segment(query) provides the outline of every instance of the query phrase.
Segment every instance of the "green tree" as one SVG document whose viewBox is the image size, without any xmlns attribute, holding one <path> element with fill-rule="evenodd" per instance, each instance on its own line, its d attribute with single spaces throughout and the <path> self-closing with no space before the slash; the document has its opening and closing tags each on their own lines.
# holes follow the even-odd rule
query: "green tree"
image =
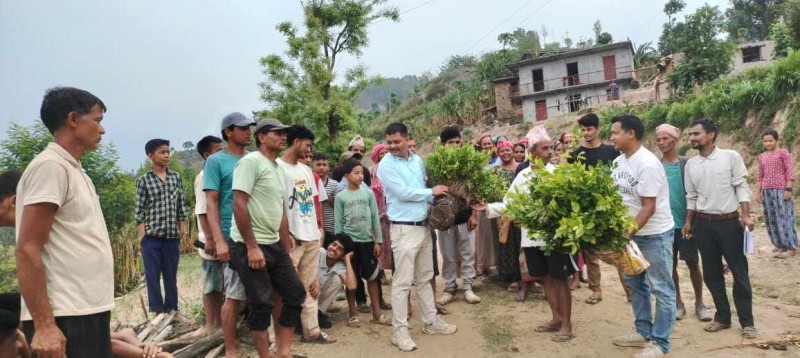
<svg viewBox="0 0 800 358">
<path fill-rule="evenodd" d="M 770 35 L 770 39 L 774 42 L 775 46 L 772 54 L 772 58 L 775 59 L 786 57 L 793 50 L 794 41 L 791 28 L 787 25 L 785 21 L 781 20 L 772 25 Z"/>
<path fill-rule="evenodd" d="M 513 45 L 515 41 L 513 34 L 509 33 L 501 33 L 497 38 L 498 42 L 499 42 L 503 45 L 503 49 L 505 49 Z"/>
<path fill-rule="evenodd" d="M 652 41 L 640 45 L 635 47 L 634 58 L 634 65 L 637 70 L 645 65 L 644 64 L 657 60 L 657 51 L 652 47 Z"/>
<path fill-rule="evenodd" d="M 784 7 L 786 11 L 784 17 L 787 23 L 791 30 L 791 32 L 794 42 L 793 48 L 800 49 L 800 0 L 786 0 Z"/>
<path fill-rule="evenodd" d="M 595 41 L 597 45 L 605 45 L 609 44 L 613 42 L 613 38 L 611 34 L 607 32 L 604 32 L 597 36 L 596 41 Z"/>
<path fill-rule="evenodd" d="M 570 38 L 568 33 L 567 32 L 566 36 L 563 41 L 564 41 L 564 45 L 567 49 L 571 49 L 573 44 L 573 42 L 572 38 Z"/>
<path fill-rule="evenodd" d="M 671 88 L 681 93 L 688 93 L 692 91 L 695 85 L 702 85 L 717 78 L 729 72 L 731 65 L 731 57 L 734 47 L 731 42 L 720 40 L 719 35 L 724 25 L 724 17 L 717 7 L 705 5 L 697 10 L 694 14 L 686 17 L 686 24 L 681 37 L 677 41 L 685 56 L 685 60 L 670 74 Z"/>
<path fill-rule="evenodd" d="M 534 56 L 539 56 L 541 49 L 541 42 L 538 31 L 532 30 L 526 30 L 522 28 L 518 28 L 511 34 L 514 38 L 513 46 L 517 53 L 517 55 L 527 54 L 531 54 Z"/>
<path fill-rule="evenodd" d="M 473 67 L 477 64 L 478 60 L 475 56 L 471 55 L 453 55 L 448 58 L 440 69 L 440 73 L 446 73 L 452 70 Z"/>
<path fill-rule="evenodd" d="M 769 35 L 771 26 L 779 18 L 782 13 L 784 0 L 730 0 L 731 6 L 724 12 L 727 19 L 725 27 L 730 37 L 747 41 L 753 41 L 766 39 Z M 746 29 L 745 37 L 740 35 L 740 29 Z"/>
<path fill-rule="evenodd" d="M 664 24 L 662 34 L 659 40 L 659 50 L 664 56 L 679 51 L 676 40 L 681 34 L 685 25 L 685 24 L 677 22 L 676 17 L 674 17 L 685 8 L 686 4 L 684 0 L 667 0 L 664 6 L 664 12 L 668 17 L 668 22 Z"/>
<path fill-rule="evenodd" d="M 191 141 L 185 141 L 182 146 L 184 149 L 185 150 L 190 150 L 194 148 L 194 143 Z"/>
<path fill-rule="evenodd" d="M 593 25 L 593 32 L 595 36 L 595 38 L 598 38 L 601 34 L 603 32 L 602 30 L 602 26 L 600 20 L 596 20 L 596 21 Z"/>
<path fill-rule="evenodd" d="M 305 32 L 301 34 L 297 27 L 289 22 L 280 23 L 277 27 L 278 31 L 285 36 L 289 48 L 286 53 L 287 59 L 275 54 L 262 57 L 261 63 L 267 78 L 261 85 L 262 99 L 272 107 L 268 114 L 287 122 L 308 125 L 318 136 L 321 151 L 339 151 L 344 144 L 338 142 L 340 131 L 352 129 L 358 125 L 358 118 L 353 103 L 363 89 L 379 81 L 378 77 L 368 76 L 364 65 L 356 65 L 340 72 L 336 66 L 343 55 L 360 57 L 369 40 L 367 29 L 370 23 L 382 19 L 394 21 L 399 20 L 399 11 L 394 7 L 384 8 L 385 0 L 307 0 L 302 2 L 304 13 L 303 25 Z M 344 73 L 338 81 L 337 75 Z"/>
<path fill-rule="evenodd" d="M 96 150 L 85 153 L 81 159 L 81 165 L 91 179 L 99 196 L 108 231 L 113 235 L 127 223 L 132 222 L 135 203 L 135 189 L 133 179 L 130 175 L 123 172 L 117 164 L 119 156 L 113 144 L 101 144 Z M 22 172 L 34 158 L 38 154 L 52 141 L 52 136 L 42 122 L 37 120 L 32 126 L 25 126 L 15 123 L 11 123 L 7 131 L 8 138 L 0 142 L 0 169 L 5 170 L 16 170 Z"/>
</svg>

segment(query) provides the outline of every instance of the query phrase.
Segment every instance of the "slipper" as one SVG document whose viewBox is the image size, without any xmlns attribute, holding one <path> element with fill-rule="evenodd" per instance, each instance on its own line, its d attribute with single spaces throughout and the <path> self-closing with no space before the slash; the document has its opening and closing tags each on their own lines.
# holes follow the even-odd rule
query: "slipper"
<svg viewBox="0 0 800 358">
<path fill-rule="evenodd" d="M 713 320 L 713 315 L 709 309 L 704 305 L 702 305 L 696 308 L 696 314 L 699 320 L 703 322 L 709 322 Z"/>
<path fill-rule="evenodd" d="M 515 295 L 514 296 L 514 301 L 517 302 L 521 303 L 525 301 L 526 301 L 527 297 L 528 296 L 521 291 L 520 291 Z"/>
<path fill-rule="evenodd" d="M 518 292 L 520 288 L 518 283 L 515 282 L 515 283 L 510 284 L 508 287 L 508 292 L 514 293 Z"/>
<path fill-rule="evenodd" d="M 746 339 L 756 339 L 758 335 L 758 333 L 755 327 L 754 326 L 750 326 L 748 327 L 744 327 L 742 330 L 742 337 Z"/>
<path fill-rule="evenodd" d="M 552 341 L 556 342 L 561 343 L 567 342 L 571 340 L 575 337 L 575 334 L 571 333 L 563 334 L 557 333 L 552 337 Z"/>
<path fill-rule="evenodd" d="M 782 253 L 778 253 L 774 255 L 773 254 L 773 258 L 782 259 L 786 259 L 792 256 L 790 256 L 790 255 L 785 252 L 780 252 Z"/>
<path fill-rule="evenodd" d="M 560 329 L 549 325 L 547 323 L 543 323 L 536 327 L 534 331 L 537 332 L 543 333 L 552 332 L 556 332 Z"/>
<path fill-rule="evenodd" d="M 589 296 L 585 301 L 585 303 L 592 305 L 596 304 L 602 301 L 604 299 L 602 298 L 595 297 L 593 296 Z"/>
<path fill-rule="evenodd" d="M 379 324 L 379 325 L 388 326 L 392 326 L 392 321 L 389 317 L 384 314 L 382 314 L 377 320 L 373 318 L 370 319 L 370 323 Z"/>
<path fill-rule="evenodd" d="M 360 322 L 357 316 L 352 316 L 354 317 L 350 317 L 348 321 L 347 326 L 353 328 L 360 328 Z"/>
<path fill-rule="evenodd" d="M 336 342 L 336 339 L 326 333 L 322 332 L 321 332 L 316 336 L 318 337 L 307 339 L 304 336 L 301 340 L 301 342 L 307 343 L 328 344 Z"/>
<path fill-rule="evenodd" d="M 731 328 L 731 325 L 729 324 L 726 325 L 716 321 L 715 321 L 710 324 L 704 328 L 705 331 L 710 332 L 718 332 L 722 330 Z"/>
<path fill-rule="evenodd" d="M 449 315 L 450 312 L 445 308 L 438 305 L 437 304 L 436 310 L 437 308 L 437 313 L 440 315 Z"/>
</svg>

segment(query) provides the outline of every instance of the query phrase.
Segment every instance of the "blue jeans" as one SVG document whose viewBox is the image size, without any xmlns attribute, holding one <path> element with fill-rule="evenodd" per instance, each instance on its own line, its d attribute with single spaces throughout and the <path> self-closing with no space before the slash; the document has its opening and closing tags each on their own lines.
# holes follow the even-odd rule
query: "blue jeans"
<svg viewBox="0 0 800 358">
<path fill-rule="evenodd" d="M 144 265 L 149 307 L 151 312 L 160 313 L 164 313 L 178 309 L 177 273 L 180 254 L 180 240 L 176 238 L 174 239 L 168 239 L 145 235 L 141 241 L 142 257 Z M 162 297 L 161 286 L 161 280 L 163 277 L 164 295 Z"/>
<path fill-rule="evenodd" d="M 669 350 L 670 346 L 669 338 L 675 322 L 676 294 L 672 278 L 673 262 L 673 237 L 674 233 L 672 229 L 660 234 L 632 237 L 646 259 L 650 264 L 649 268 L 643 273 L 639 275 L 625 275 L 625 281 L 631 292 L 631 302 L 635 317 L 635 325 L 637 332 L 647 339 L 655 342 L 666 354 Z M 656 310 L 654 321 L 651 311 L 651 291 L 656 299 Z"/>
</svg>

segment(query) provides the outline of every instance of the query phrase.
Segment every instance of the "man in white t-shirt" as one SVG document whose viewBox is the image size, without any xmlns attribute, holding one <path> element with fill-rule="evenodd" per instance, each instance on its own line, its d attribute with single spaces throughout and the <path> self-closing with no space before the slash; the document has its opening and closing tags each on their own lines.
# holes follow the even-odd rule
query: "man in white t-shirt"
<svg viewBox="0 0 800 358">
<path fill-rule="evenodd" d="M 650 151 L 640 144 L 644 134 L 644 125 L 638 117 L 631 115 L 625 115 L 612 119 L 611 142 L 622 154 L 614 160 L 613 176 L 624 202 L 637 225 L 637 229 L 627 234 L 639 248 L 650 266 L 644 273 L 637 275 L 625 275 L 625 281 L 631 292 L 631 302 L 635 318 L 635 332 L 614 339 L 614 345 L 630 347 L 644 347 L 634 357 L 662 357 L 669 351 L 670 343 L 669 338 L 675 322 L 676 297 L 674 283 L 672 279 L 673 219 L 669 203 L 669 191 L 666 175 L 659 159 Z M 651 310 L 651 293 L 655 296 L 656 304 L 654 319 Z"/>
<path fill-rule="evenodd" d="M 292 259 L 307 293 L 302 309 L 301 318 L 304 342 L 319 343 L 323 344 L 336 342 L 332 336 L 320 330 L 318 316 L 318 300 L 308 291 L 312 284 L 316 282 L 319 266 L 319 252 L 323 230 L 321 222 L 317 217 L 314 201 L 319 194 L 313 173 L 310 167 L 300 162 L 311 150 L 315 138 L 312 131 L 302 125 L 293 125 L 286 130 L 287 140 L 287 147 L 282 156 L 276 162 L 285 174 L 285 212 L 287 217 L 289 234 L 294 238 L 294 248 L 291 253 Z"/>
<path fill-rule="evenodd" d="M 114 305 L 114 284 L 113 257 L 106 225 L 94 185 L 79 161 L 86 151 L 96 149 L 105 131 L 101 124 L 106 107 L 100 99 L 87 91 L 68 87 L 55 87 L 46 92 L 41 107 L 41 120 L 53 136 L 53 141 L 31 161 L 20 178 L 16 199 L 16 266 L 22 300 L 21 319 L 26 336 L 36 357 L 111 357 L 110 312 Z"/>
<path fill-rule="evenodd" d="M 224 296 L 223 264 L 214 256 L 205 253 L 206 237 L 212 235 L 207 216 L 206 196 L 203 189 L 204 181 L 204 173 L 202 169 L 197 175 L 194 181 L 195 205 L 195 212 L 198 228 L 198 241 L 203 245 L 195 245 L 202 260 L 201 264 L 203 272 L 203 305 L 206 319 L 206 334 L 209 334 L 218 328 L 222 327 L 221 312 Z M 196 146 L 198 152 L 204 160 L 223 148 L 223 142 L 219 137 L 209 135 L 201 139 Z"/>
</svg>

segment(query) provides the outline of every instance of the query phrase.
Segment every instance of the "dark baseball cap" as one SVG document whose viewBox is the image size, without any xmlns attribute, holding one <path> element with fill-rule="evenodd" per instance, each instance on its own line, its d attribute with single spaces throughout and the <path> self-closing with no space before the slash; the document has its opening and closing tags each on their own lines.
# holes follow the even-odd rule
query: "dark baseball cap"
<svg viewBox="0 0 800 358">
<path fill-rule="evenodd" d="M 284 130 L 290 127 L 285 125 L 276 119 L 263 119 L 257 123 L 254 132 L 257 133 L 263 129 L 267 128 L 266 131 L 280 130 Z"/>
<path fill-rule="evenodd" d="M 256 122 L 252 119 L 247 117 L 241 113 L 236 112 L 229 114 L 224 117 L 221 123 L 221 131 L 231 126 L 244 127 L 256 125 Z"/>
</svg>

